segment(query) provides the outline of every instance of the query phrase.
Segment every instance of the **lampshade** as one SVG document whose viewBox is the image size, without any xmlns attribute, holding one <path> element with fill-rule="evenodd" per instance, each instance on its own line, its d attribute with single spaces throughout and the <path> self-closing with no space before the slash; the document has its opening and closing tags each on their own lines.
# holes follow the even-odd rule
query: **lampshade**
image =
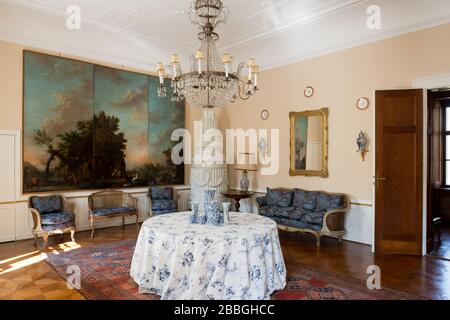
<svg viewBox="0 0 450 320">
<path fill-rule="evenodd" d="M 255 154 L 249 153 L 241 153 L 239 156 L 240 158 L 237 165 L 235 166 L 235 170 L 244 171 L 257 171 L 257 167 L 256 163 Z"/>
</svg>

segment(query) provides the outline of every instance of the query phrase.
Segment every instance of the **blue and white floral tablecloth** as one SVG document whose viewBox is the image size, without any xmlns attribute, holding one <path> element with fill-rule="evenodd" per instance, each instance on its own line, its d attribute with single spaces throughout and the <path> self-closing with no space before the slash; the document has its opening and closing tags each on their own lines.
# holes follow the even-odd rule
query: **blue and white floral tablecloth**
<svg viewBox="0 0 450 320">
<path fill-rule="evenodd" d="M 283 289 L 286 284 L 286 270 L 279 240 L 276 224 L 270 219 L 253 214 L 230 213 L 231 221 L 228 226 L 189 225 L 188 220 L 189 212 L 163 215 L 148 219 L 142 226 L 133 257 L 130 274 L 139 286 L 139 293 L 151 293 L 160 295 L 162 299 L 224 299 L 250 299 L 255 300 L 268 299 L 274 291 Z"/>
</svg>

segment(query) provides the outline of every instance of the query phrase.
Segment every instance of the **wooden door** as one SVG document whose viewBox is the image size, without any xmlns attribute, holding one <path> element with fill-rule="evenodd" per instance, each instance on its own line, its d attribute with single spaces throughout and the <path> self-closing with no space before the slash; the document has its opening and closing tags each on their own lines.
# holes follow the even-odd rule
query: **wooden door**
<svg viewBox="0 0 450 320">
<path fill-rule="evenodd" d="M 375 216 L 375 249 L 377 254 L 395 254 L 422 255 L 423 195 L 423 90 L 392 90 L 392 91 L 376 91 L 376 145 L 375 192 L 376 209 Z"/>
</svg>

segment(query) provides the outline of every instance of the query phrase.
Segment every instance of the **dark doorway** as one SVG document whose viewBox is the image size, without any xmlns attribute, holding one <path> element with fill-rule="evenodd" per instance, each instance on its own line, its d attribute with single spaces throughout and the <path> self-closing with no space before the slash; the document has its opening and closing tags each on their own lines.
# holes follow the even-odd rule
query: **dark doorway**
<svg viewBox="0 0 450 320">
<path fill-rule="evenodd" d="M 428 91 L 428 164 L 427 227 L 427 251 L 430 255 L 441 258 L 450 259 L 450 89 L 438 89 Z"/>
</svg>

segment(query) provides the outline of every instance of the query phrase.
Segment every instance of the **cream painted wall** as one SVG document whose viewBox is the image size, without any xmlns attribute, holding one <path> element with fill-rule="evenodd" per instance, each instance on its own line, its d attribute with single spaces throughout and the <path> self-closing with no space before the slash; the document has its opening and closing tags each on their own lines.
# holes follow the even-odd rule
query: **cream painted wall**
<svg viewBox="0 0 450 320">
<path fill-rule="evenodd" d="M 357 152 L 356 139 L 359 132 L 364 129 L 373 140 L 374 102 L 374 90 L 382 89 L 412 88 L 412 79 L 450 72 L 450 44 L 446 39 L 450 39 L 450 24 L 439 27 L 425 30 L 324 56 L 262 72 L 260 81 L 261 91 L 252 99 L 231 105 L 220 112 L 221 120 L 221 127 L 280 129 L 280 169 L 278 175 L 253 177 L 251 189 L 262 190 L 268 187 L 282 186 L 347 193 L 353 201 L 372 203 L 373 158 L 374 144 L 369 144 L 369 153 L 364 163 Z M 330 175 L 328 179 L 309 177 L 289 177 L 289 112 L 317 109 L 325 106 L 330 109 L 329 122 L 329 167 Z M 370 97 L 371 105 L 367 111 L 358 111 L 355 106 L 357 98 L 363 96 Z M 240 176 L 235 170 L 230 170 L 230 184 L 237 187 Z M 310 85 L 315 88 L 315 96 L 309 99 L 304 97 L 303 89 Z M 264 109 L 270 110 L 270 118 L 265 122 L 260 117 L 260 112 Z"/>
</svg>

